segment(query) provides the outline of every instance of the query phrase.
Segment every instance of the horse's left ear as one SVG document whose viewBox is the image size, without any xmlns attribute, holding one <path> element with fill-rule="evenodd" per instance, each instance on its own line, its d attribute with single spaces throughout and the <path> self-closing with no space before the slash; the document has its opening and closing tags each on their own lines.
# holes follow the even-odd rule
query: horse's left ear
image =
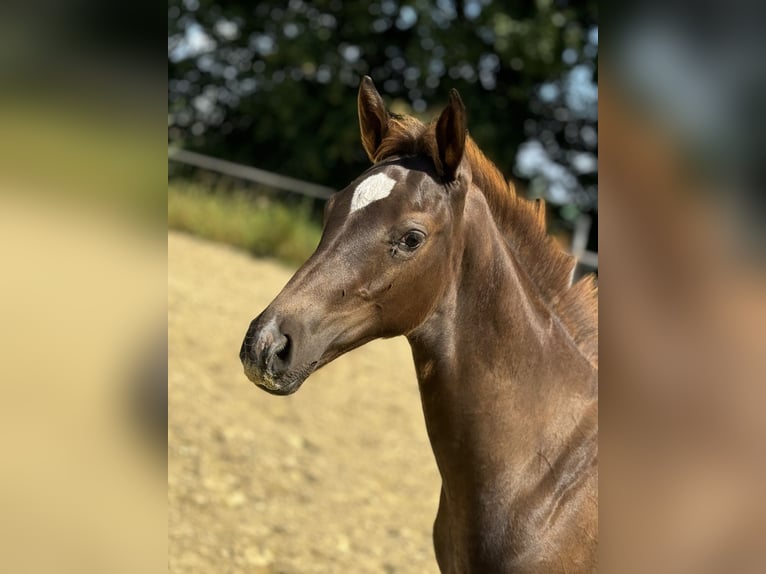
<svg viewBox="0 0 766 574">
<path fill-rule="evenodd" d="M 449 102 L 437 121 L 435 132 L 438 157 L 434 158 L 437 169 L 441 175 L 453 180 L 463 156 L 466 136 L 466 120 L 465 107 L 456 89 L 451 89 L 449 97 Z"/>
<path fill-rule="evenodd" d="M 385 134 L 388 124 L 389 115 L 382 98 L 375 87 L 372 79 L 368 76 L 364 76 L 361 81 L 358 96 L 358 112 L 362 144 L 370 160 L 374 163 L 377 150 Z"/>
</svg>

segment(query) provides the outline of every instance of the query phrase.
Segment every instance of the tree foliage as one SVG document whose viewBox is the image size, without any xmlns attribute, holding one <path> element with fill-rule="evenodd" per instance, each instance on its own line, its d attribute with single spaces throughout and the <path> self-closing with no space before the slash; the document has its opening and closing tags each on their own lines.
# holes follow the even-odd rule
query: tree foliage
<svg viewBox="0 0 766 574">
<path fill-rule="evenodd" d="M 459 0 L 343 2 L 339 0 L 242 2 L 215 0 L 170 0 L 168 17 L 169 135 L 171 143 L 341 189 L 368 165 L 359 140 L 355 98 L 361 75 L 370 74 L 392 110 L 431 119 L 445 102 L 450 87 L 458 88 L 469 112 L 469 131 L 482 148 L 507 175 L 526 181 L 530 193 L 560 205 L 565 219 L 596 208 L 597 113 L 596 74 L 598 36 L 596 2 Z"/>
</svg>

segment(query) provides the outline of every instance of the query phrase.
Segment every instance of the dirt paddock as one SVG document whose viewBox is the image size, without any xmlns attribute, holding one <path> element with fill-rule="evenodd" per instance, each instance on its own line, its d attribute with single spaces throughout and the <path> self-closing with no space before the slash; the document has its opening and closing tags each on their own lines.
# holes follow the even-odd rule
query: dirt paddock
<svg viewBox="0 0 766 574">
<path fill-rule="evenodd" d="M 249 321 L 275 296 L 290 276 L 292 270 L 272 261 L 253 259 L 242 252 L 171 231 L 168 236 L 168 339 L 169 349 L 168 498 L 169 571 L 176 573 L 421 573 L 438 572 L 433 555 L 431 529 L 437 506 L 440 483 L 426 435 L 410 351 L 405 339 L 374 342 L 335 361 L 310 377 L 296 395 L 277 398 L 257 389 L 244 377 L 237 354 Z"/>
</svg>

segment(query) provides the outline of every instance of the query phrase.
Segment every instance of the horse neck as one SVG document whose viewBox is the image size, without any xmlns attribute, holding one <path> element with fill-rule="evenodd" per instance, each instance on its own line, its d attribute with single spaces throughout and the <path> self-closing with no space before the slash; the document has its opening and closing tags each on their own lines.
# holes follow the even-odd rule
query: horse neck
<svg viewBox="0 0 766 574">
<path fill-rule="evenodd" d="M 594 387 L 595 371 L 516 262 L 501 232 L 494 224 L 481 192 L 469 192 L 464 212 L 463 235 L 455 261 L 454 278 L 440 304 L 426 322 L 408 336 L 412 348 L 428 432 L 445 487 L 477 492 L 476 486 L 502 483 L 504 492 L 509 484 L 519 484 L 521 477 L 544 476 L 571 446 L 573 434 L 592 435 L 588 427 L 596 423 Z"/>
</svg>

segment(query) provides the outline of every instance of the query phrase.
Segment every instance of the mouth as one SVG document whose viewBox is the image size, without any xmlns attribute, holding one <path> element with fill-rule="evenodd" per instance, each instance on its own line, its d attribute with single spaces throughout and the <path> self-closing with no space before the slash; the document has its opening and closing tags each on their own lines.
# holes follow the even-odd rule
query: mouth
<svg viewBox="0 0 766 574">
<path fill-rule="evenodd" d="M 263 372 L 250 362 L 243 362 L 244 372 L 248 379 L 261 389 L 273 395 L 284 396 L 295 393 L 302 385 L 310 374 L 316 370 L 318 362 L 314 361 L 300 368 L 288 371 L 277 375 L 270 372 Z"/>
</svg>

